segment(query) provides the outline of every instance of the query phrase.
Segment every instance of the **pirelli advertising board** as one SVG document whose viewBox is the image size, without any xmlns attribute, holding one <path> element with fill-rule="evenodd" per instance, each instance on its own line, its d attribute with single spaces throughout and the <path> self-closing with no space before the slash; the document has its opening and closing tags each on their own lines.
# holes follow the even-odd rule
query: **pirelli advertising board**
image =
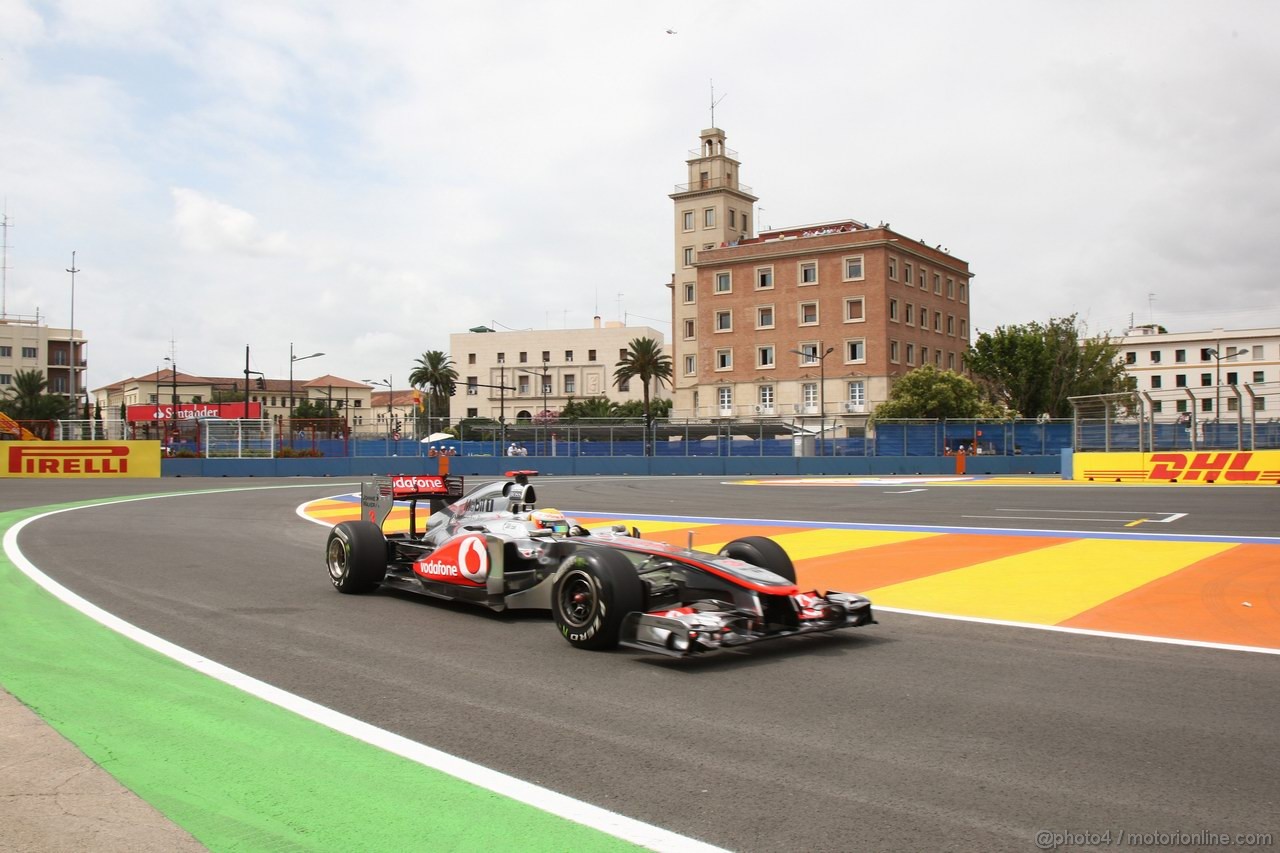
<svg viewBox="0 0 1280 853">
<path fill-rule="evenodd" d="M 1280 451 L 1243 451 L 1201 450 L 1142 453 L 1132 452 L 1099 453 L 1079 452 L 1072 455 L 1072 480 L 1107 482 L 1245 485 L 1280 484 Z"/>
<path fill-rule="evenodd" d="M 0 477 L 17 478 L 158 478 L 160 474 L 160 441 L 112 441 L 12 441 L 0 442 Z"/>
</svg>

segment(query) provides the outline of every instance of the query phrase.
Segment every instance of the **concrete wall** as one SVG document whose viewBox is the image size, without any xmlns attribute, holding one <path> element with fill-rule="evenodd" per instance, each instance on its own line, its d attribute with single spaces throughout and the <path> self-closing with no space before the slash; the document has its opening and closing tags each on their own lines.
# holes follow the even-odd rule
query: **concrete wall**
<svg viewBox="0 0 1280 853">
<path fill-rule="evenodd" d="M 742 476 L 955 475 L 956 457 L 518 457 L 450 457 L 450 472 L 468 477 L 501 477 L 506 470 L 523 469 L 537 470 L 541 475 L 671 475 Z M 375 474 L 420 474 L 437 472 L 437 458 L 415 457 L 389 457 L 246 459 L 171 458 L 162 460 L 162 476 L 189 477 L 360 477 Z M 1062 456 L 1047 456 L 966 456 L 966 475 L 1062 474 Z"/>
</svg>

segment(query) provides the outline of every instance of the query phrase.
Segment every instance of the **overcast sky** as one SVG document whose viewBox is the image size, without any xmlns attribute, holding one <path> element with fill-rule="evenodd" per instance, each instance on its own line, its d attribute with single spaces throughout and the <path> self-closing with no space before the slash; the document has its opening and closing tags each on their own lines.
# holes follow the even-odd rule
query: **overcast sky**
<svg viewBox="0 0 1280 853">
<path fill-rule="evenodd" d="M 971 264 L 973 325 L 980 330 L 1078 313 L 1096 334 L 1154 320 L 1172 331 L 1280 326 L 1280 4 L 1270 0 L 1051 2 L 748 2 L 300 2 L 177 0 L 0 1 L 0 192 L 10 220 L 5 311 L 67 326 L 71 311 L 70 253 L 76 250 L 75 321 L 90 341 L 90 388 L 154 370 L 171 352 L 184 373 L 241 375 L 248 345 L 252 369 L 287 378 L 290 352 L 328 354 L 296 366 L 296 376 L 391 377 L 400 386 L 421 352 L 449 348 L 449 334 L 483 323 L 502 329 L 587 328 L 594 313 L 670 333 L 672 190 L 687 179 L 685 160 L 710 120 L 711 81 L 720 100 L 714 118 L 740 156 L 742 180 L 760 197 L 760 225 L 779 227 L 852 217 L 945 247 Z"/>
</svg>

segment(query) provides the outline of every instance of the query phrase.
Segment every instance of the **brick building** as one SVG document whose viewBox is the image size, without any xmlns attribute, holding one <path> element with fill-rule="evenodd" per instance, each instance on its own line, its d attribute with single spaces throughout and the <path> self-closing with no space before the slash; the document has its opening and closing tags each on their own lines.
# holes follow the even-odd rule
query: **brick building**
<svg viewBox="0 0 1280 853">
<path fill-rule="evenodd" d="M 970 266 L 940 245 L 930 246 L 893 231 L 887 223 L 872 227 L 852 219 L 753 233 L 754 194 L 738 181 L 740 163 L 719 128 L 702 130 L 700 147 L 687 160 L 689 180 L 673 192 L 675 267 L 672 286 L 673 418 L 823 417 L 824 429 L 839 433 L 840 426 L 862 426 L 872 409 L 886 398 L 893 379 L 922 364 L 963 372 L 970 331 Z"/>
</svg>

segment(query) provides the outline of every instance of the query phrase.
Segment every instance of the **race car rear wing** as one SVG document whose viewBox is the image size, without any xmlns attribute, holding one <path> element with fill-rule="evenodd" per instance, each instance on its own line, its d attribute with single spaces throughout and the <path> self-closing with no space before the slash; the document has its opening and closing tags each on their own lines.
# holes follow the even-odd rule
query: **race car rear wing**
<svg viewBox="0 0 1280 853">
<path fill-rule="evenodd" d="M 428 499 L 431 514 L 464 496 L 464 482 L 462 476 L 418 475 L 378 476 L 361 484 L 361 516 L 381 527 L 394 508 L 396 500 L 408 501 L 410 513 L 410 533 L 416 533 L 417 502 L 422 499 Z"/>
</svg>

